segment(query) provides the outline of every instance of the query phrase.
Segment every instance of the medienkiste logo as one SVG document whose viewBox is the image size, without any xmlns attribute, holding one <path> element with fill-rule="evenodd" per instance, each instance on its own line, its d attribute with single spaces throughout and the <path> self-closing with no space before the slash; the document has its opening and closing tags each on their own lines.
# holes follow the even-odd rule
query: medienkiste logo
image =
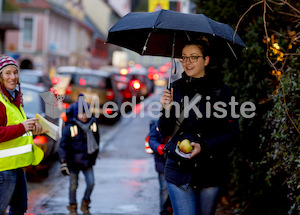
<svg viewBox="0 0 300 215">
<path fill-rule="evenodd" d="M 56 119 L 60 117 L 61 113 L 65 112 L 65 111 L 64 107 L 63 109 L 61 104 L 62 104 L 65 97 L 64 95 L 59 95 L 55 96 L 51 91 L 46 92 L 40 93 L 40 95 L 45 103 L 45 114 L 50 117 L 54 119 Z"/>
<path fill-rule="evenodd" d="M 254 103 L 247 101 L 240 104 L 236 100 L 234 96 L 231 97 L 230 101 L 226 102 L 222 101 L 217 101 L 211 102 L 211 99 L 208 95 L 204 98 L 200 95 L 195 97 L 195 99 L 191 99 L 187 96 L 184 97 L 182 103 L 174 102 L 167 105 L 172 106 L 173 112 L 177 118 L 181 117 L 188 118 L 191 113 L 194 112 L 197 118 L 228 118 L 226 117 L 234 118 L 238 118 L 242 117 L 247 118 L 253 118 L 256 114 L 256 107 Z M 79 104 L 79 113 L 86 113 L 90 118 L 93 113 L 96 118 L 100 118 L 100 108 L 105 118 L 115 118 L 120 114 L 125 118 L 133 118 L 137 117 L 137 112 L 133 111 L 128 113 L 126 110 L 128 106 L 134 111 L 138 106 L 139 112 L 138 110 L 139 117 L 145 116 L 145 113 L 154 118 L 159 118 L 162 114 L 162 108 L 160 102 L 156 101 L 152 101 L 145 105 L 144 96 L 139 99 L 140 103 L 137 103 L 137 99 L 134 95 L 131 102 L 125 102 L 119 107 L 114 101 L 109 101 L 100 106 L 100 98 L 93 98 L 89 105 L 85 102 L 85 97 L 81 95 L 78 99 Z M 65 112 L 65 108 L 61 108 L 65 97 L 60 95 L 56 96 L 51 92 L 45 92 L 40 94 L 45 103 L 46 111 L 46 115 L 52 118 L 59 118 L 62 112 Z M 165 110 L 165 117 L 171 117 L 171 110 Z M 205 108 L 200 111 L 199 106 L 200 101 Z M 104 111 L 102 111 L 109 107 L 111 114 Z"/>
</svg>

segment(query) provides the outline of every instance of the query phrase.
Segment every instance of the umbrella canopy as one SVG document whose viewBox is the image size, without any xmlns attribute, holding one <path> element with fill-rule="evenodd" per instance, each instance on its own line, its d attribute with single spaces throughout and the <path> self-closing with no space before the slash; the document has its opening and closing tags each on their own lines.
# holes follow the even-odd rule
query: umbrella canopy
<svg viewBox="0 0 300 215">
<path fill-rule="evenodd" d="M 162 10 L 164 9 L 154 12 L 133 12 L 126 15 L 119 20 L 109 31 L 108 37 L 106 42 L 120 46 L 131 50 L 143 55 L 161 56 L 170 57 L 180 57 L 182 48 L 187 41 L 194 39 L 200 36 L 206 36 L 219 43 L 219 42 L 230 45 L 231 52 L 245 46 L 245 45 L 239 36 L 234 34 L 234 30 L 229 25 L 218 22 L 215 21 L 202 14 L 187 14 L 169 10 Z"/>
</svg>

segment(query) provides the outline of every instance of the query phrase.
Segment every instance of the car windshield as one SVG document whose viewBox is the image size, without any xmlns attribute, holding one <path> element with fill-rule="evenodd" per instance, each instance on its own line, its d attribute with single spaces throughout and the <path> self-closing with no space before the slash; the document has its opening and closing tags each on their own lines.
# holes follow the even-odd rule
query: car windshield
<svg viewBox="0 0 300 215">
<path fill-rule="evenodd" d="M 41 98 L 39 92 L 31 90 L 31 89 L 22 88 L 23 98 L 24 107 L 23 108 L 26 115 L 31 114 L 35 115 L 37 113 L 43 113 L 43 107 Z"/>
<path fill-rule="evenodd" d="M 40 82 L 40 76 L 32 74 L 29 74 L 19 73 L 19 77 L 21 84 L 22 82 L 25 83 L 35 84 Z"/>
<path fill-rule="evenodd" d="M 105 77 L 90 75 L 75 75 L 74 82 L 75 84 L 83 86 L 91 87 L 106 88 L 106 79 Z"/>
</svg>

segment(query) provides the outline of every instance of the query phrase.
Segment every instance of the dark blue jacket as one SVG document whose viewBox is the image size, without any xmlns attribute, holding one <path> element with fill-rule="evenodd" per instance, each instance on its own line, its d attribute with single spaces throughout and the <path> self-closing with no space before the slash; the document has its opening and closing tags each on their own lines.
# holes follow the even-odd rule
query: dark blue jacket
<svg viewBox="0 0 300 215">
<path fill-rule="evenodd" d="M 94 165 L 98 154 L 99 150 L 98 150 L 91 154 L 87 154 L 87 137 L 85 132 L 78 126 L 74 120 L 70 120 L 67 124 L 63 130 L 61 141 L 58 153 L 59 153 L 59 158 L 61 162 L 67 162 L 69 168 L 79 170 L 85 169 Z M 97 131 L 93 132 L 96 141 L 99 145 L 100 140 L 99 127 L 96 121 L 95 117 L 88 119 L 96 123 L 97 127 Z M 78 134 L 72 138 L 70 127 L 76 125 L 78 129 Z"/>
<path fill-rule="evenodd" d="M 184 72 L 182 78 L 173 83 L 173 100 L 182 106 L 184 96 L 188 96 L 190 101 L 197 92 L 203 97 L 196 106 L 202 114 L 202 117 L 197 117 L 193 109 L 189 113 L 189 117 L 184 119 L 179 130 L 170 142 L 166 144 L 165 149 L 167 155 L 167 159 L 165 165 L 165 174 L 166 180 L 175 184 L 181 187 L 188 184 L 196 188 L 202 187 L 219 186 L 225 185 L 228 181 L 229 172 L 228 171 L 228 155 L 231 151 L 234 143 L 238 140 L 239 129 L 237 119 L 231 118 L 229 102 L 231 98 L 231 94 L 227 85 L 208 76 L 198 79 L 190 78 Z M 191 159 L 185 159 L 176 154 L 174 150 L 177 142 L 186 138 L 200 144 L 201 148 L 200 154 Z M 162 110 L 162 115 L 159 120 L 159 131 L 164 136 L 170 135 L 174 132 L 176 118 L 174 105 L 170 117 L 166 117 L 164 110 Z M 221 108 L 229 113 L 225 118 L 218 118 L 214 117 L 213 112 L 222 113 L 214 110 L 213 106 L 216 101 L 221 101 L 227 104 L 226 108 L 219 106 L 215 109 Z M 206 112 L 207 104 L 211 104 L 211 117 Z"/>
<path fill-rule="evenodd" d="M 155 162 L 156 171 L 160 173 L 164 173 L 164 164 L 165 160 L 164 155 L 160 155 L 157 151 L 157 147 L 163 142 L 163 138 L 159 132 L 158 129 L 158 125 L 157 120 L 152 120 L 150 126 L 149 141 L 149 145 L 150 147 L 153 151 Z"/>
</svg>

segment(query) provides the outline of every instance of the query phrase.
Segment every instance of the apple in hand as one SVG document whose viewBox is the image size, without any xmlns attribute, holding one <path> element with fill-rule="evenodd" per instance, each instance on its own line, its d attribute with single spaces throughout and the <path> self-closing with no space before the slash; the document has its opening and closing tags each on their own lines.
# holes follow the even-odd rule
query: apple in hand
<svg viewBox="0 0 300 215">
<path fill-rule="evenodd" d="M 187 139 L 183 139 L 185 140 L 182 140 L 179 146 L 180 150 L 185 153 L 189 153 L 193 150 L 193 146 L 192 148 L 190 141 Z"/>
</svg>

